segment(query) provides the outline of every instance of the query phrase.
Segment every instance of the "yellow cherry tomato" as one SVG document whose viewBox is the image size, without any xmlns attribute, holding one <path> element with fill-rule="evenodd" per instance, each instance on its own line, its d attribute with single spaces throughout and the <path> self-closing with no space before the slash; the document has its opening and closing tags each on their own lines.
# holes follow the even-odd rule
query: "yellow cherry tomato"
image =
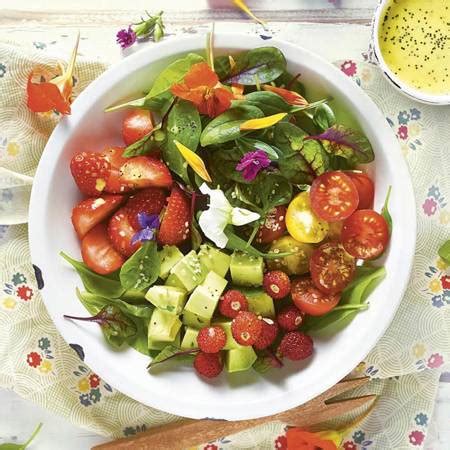
<svg viewBox="0 0 450 450">
<path fill-rule="evenodd" d="M 310 199 L 309 192 L 301 192 L 292 200 L 288 207 L 286 215 L 286 224 L 289 234 L 298 241 L 306 243 L 317 243 L 322 241 L 328 233 L 329 228 L 328 223 L 318 218 L 312 210 Z"/>
</svg>

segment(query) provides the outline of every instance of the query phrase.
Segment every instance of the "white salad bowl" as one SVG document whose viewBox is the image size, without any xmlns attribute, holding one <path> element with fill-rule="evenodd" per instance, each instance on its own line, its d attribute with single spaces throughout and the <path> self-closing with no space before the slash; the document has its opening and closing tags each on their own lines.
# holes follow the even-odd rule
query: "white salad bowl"
<svg viewBox="0 0 450 450">
<path fill-rule="evenodd" d="M 203 52 L 205 37 L 197 36 L 170 39 L 144 49 L 113 66 L 86 88 L 73 104 L 71 116 L 63 117 L 48 141 L 35 176 L 31 199 L 29 229 L 32 262 L 42 270 L 43 279 L 42 296 L 51 317 L 66 341 L 83 347 L 86 364 L 116 389 L 144 404 L 175 414 L 192 418 L 250 419 L 274 414 L 301 404 L 320 394 L 348 374 L 373 348 L 392 320 L 407 285 L 414 253 L 416 228 L 415 205 L 410 177 L 397 141 L 381 112 L 358 86 L 325 60 L 297 46 L 277 40 L 265 41 L 256 36 L 228 33 L 215 35 L 215 53 L 220 54 L 270 45 L 279 48 L 286 56 L 289 71 L 294 74 L 300 73 L 310 101 L 327 96 L 333 96 L 339 122 L 357 124 L 372 143 L 376 158 L 370 169 L 376 184 L 375 208 L 380 210 L 389 186 L 393 186 L 390 207 L 394 225 L 390 246 L 384 258 L 387 276 L 369 298 L 370 306 L 366 311 L 359 313 L 351 324 L 331 338 L 315 340 L 315 352 L 310 360 L 302 364 L 289 363 L 281 370 L 274 369 L 263 376 L 253 371 L 222 375 L 213 381 L 202 380 L 190 366 L 179 364 L 150 373 L 145 369 L 150 359 L 130 348 L 123 351 L 113 351 L 104 341 L 100 328 L 91 324 L 64 320 L 63 314 L 86 316 L 87 312 L 76 297 L 75 287 L 83 287 L 77 273 L 58 255 L 61 250 L 80 260 L 80 246 L 71 224 L 71 209 L 81 196 L 70 174 L 69 162 L 75 153 L 84 150 L 101 150 L 105 145 L 121 144 L 121 122 L 124 112 L 103 113 L 105 108 L 125 98 L 139 97 L 150 88 L 153 80 L 169 62 L 188 52 Z"/>
</svg>

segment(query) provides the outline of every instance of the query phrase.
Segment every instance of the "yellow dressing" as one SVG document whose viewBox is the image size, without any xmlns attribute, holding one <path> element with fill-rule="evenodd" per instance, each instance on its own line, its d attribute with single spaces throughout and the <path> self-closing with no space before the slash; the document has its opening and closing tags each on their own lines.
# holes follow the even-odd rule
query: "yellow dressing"
<svg viewBox="0 0 450 450">
<path fill-rule="evenodd" d="M 381 16 L 378 34 L 381 53 L 387 65 L 396 76 L 404 83 L 420 91 L 431 94 L 450 94 L 450 0 L 392 0 L 387 5 Z"/>
</svg>

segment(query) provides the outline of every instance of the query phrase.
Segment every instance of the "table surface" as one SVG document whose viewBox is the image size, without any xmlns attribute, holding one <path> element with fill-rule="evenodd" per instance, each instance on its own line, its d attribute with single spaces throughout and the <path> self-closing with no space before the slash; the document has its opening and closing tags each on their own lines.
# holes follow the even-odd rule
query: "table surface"
<svg viewBox="0 0 450 450">
<path fill-rule="evenodd" d="M 121 0 L 77 0 L 75 9 L 71 4 L 55 0 L 22 0 L 13 3 L 9 0 L 0 0 L 0 27 L 64 26 L 121 25 L 150 6 L 152 10 L 164 10 L 172 22 L 204 22 L 214 20 L 246 20 L 246 16 L 230 6 L 230 0 L 133 0 L 131 10 L 128 3 Z M 3 390 L 0 393 L 0 444 L 4 442 L 24 442 L 38 423 L 42 422 L 44 426 L 40 434 L 31 448 L 50 450 L 73 450 L 86 449 L 106 439 L 72 425 L 69 421 L 23 399 L 12 392 Z M 263 19 L 273 21 L 339 23 L 356 23 L 369 25 L 378 0 L 248 0 L 247 3 L 257 15 Z M 442 377 L 436 404 L 436 408 L 425 449 L 430 450 L 450 449 L 450 371 Z"/>
</svg>

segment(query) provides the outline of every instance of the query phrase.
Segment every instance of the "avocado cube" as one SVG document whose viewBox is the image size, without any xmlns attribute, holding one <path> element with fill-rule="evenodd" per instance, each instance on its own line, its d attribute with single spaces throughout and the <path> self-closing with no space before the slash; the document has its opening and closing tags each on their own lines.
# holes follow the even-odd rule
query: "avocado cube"
<svg viewBox="0 0 450 450">
<path fill-rule="evenodd" d="M 175 338 L 181 327 L 181 322 L 177 316 L 173 314 L 169 313 L 158 308 L 155 308 L 152 314 L 149 325 L 148 330 L 148 339 L 152 341 L 173 342 Z"/>
<path fill-rule="evenodd" d="M 182 317 L 182 323 L 188 327 L 194 328 L 196 329 L 200 329 L 210 324 L 210 318 L 208 318 L 202 317 L 194 313 L 190 312 L 185 309 L 183 312 Z"/>
<path fill-rule="evenodd" d="M 170 270 L 182 259 L 184 255 L 178 248 L 179 247 L 173 246 L 165 245 L 159 253 L 160 261 L 160 270 L 159 277 L 162 279 L 166 279 L 169 275 Z"/>
<path fill-rule="evenodd" d="M 214 323 L 213 322 L 212 326 L 220 326 L 224 331 L 226 335 L 226 343 L 223 349 L 224 350 L 229 350 L 239 348 L 243 347 L 242 346 L 236 342 L 232 334 L 231 327 L 231 321 L 218 321 Z"/>
<path fill-rule="evenodd" d="M 184 336 L 181 342 L 181 348 L 185 349 L 198 348 L 197 337 L 199 330 L 194 328 L 188 327 L 186 327 Z"/>
<path fill-rule="evenodd" d="M 243 252 L 239 252 L 235 251 L 231 256 L 230 269 L 232 279 L 235 284 L 242 286 L 261 286 L 263 281 L 264 262 L 262 257 L 249 255 Z"/>
<path fill-rule="evenodd" d="M 187 298 L 187 293 L 185 290 L 176 287 L 160 285 L 153 285 L 148 291 L 145 298 L 155 306 L 172 314 L 179 315 L 182 311 Z"/>
<path fill-rule="evenodd" d="M 170 271 L 170 275 L 175 275 L 185 288 L 187 292 L 192 292 L 197 286 L 203 282 L 207 274 L 207 269 L 200 261 L 195 251 L 193 249 L 179 261 Z"/>
<path fill-rule="evenodd" d="M 209 271 L 213 271 L 222 277 L 225 277 L 229 269 L 231 257 L 227 254 L 207 244 L 202 244 L 198 253 L 199 260 Z"/>
<path fill-rule="evenodd" d="M 242 292 L 246 297 L 248 301 L 249 309 L 252 312 L 263 317 L 270 318 L 275 318 L 275 309 L 273 300 L 267 293 L 262 290 L 258 289 L 241 289 Z"/>
<path fill-rule="evenodd" d="M 165 284 L 167 286 L 171 286 L 179 288 L 184 290 L 185 292 L 186 290 L 184 285 L 175 274 L 169 274 L 168 278 L 166 279 Z"/>
<path fill-rule="evenodd" d="M 158 341 L 152 340 L 149 336 L 148 341 L 148 348 L 151 350 L 161 350 L 169 344 L 169 343 L 168 342 Z M 181 337 L 179 331 L 176 336 L 174 341 L 170 343 L 170 344 L 174 345 L 178 347 L 180 346 Z"/>
<path fill-rule="evenodd" d="M 226 352 L 226 359 L 225 364 L 227 371 L 231 373 L 240 371 L 244 371 L 250 369 L 253 365 L 257 358 L 257 356 L 255 352 L 251 346 L 242 346 L 242 347 L 230 350 Z"/>
<path fill-rule="evenodd" d="M 213 271 L 210 271 L 201 285 L 206 288 L 214 300 L 218 300 L 222 294 L 228 282 L 228 281 Z"/>
</svg>

